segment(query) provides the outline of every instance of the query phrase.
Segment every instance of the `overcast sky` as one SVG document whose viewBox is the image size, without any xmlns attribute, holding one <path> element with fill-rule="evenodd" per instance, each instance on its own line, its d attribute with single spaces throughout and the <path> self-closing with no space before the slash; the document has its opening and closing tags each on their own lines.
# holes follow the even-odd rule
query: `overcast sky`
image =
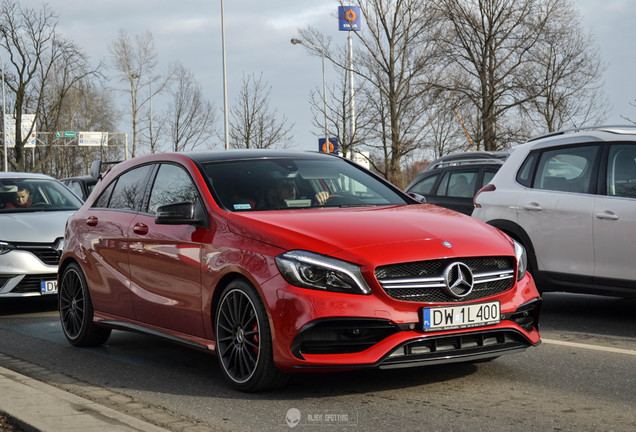
<svg viewBox="0 0 636 432">
<path fill-rule="evenodd" d="M 292 45 L 289 40 L 297 35 L 297 29 L 310 25 L 333 38 L 333 44 L 346 44 L 347 32 L 338 32 L 337 9 L 339 2 L 335 0 L 225 0 L 225 15 L 228 91 L 230 108 L 236 97 L 244 74 L 263 74 L 263 78 L 271 87 L 271 108 L 286 116 L 293 129 L 295 147 L 299 149 L 317 149 L 317 141 L 321 131 L 313 127 L 308 97 L 312 89 L 322 90 L 322 75 L 320 58 L 310 56 L 302 46 Z M 110 61 L 108 47 L 116 38 L 119 30 L 123 29 L 132 36 L 149 30 L 153 35 L 161 67 L 177 60 L 194 73 L 203 90 L 219 111 L 218 129 L 223 134 L 223 92 L 220 0 L 77 0 L 51 0 L 47 2 L 60 18 L 58 31 L 80 46 L 94 62 L 102 60 Z M 621 115 L 636 119 L 636 107 L 629 105 L 636 100 L 636 3 L 632 0 L 573 0 L 574 5 L 580 9 L 585 31 L 591 31 L 599 45 L 603 60 L 608 67 L 604 77 L 605 86 L 612 108 L 607 124 L 625 123 Z M 23 7 L 40 8 L 41 0 L 18 0 Z M 328 85 L 337 75 L 328 68 L 326 73 Z M 161 101 L 153 101 L 153 111 L 162 110 Z M 130 132 L 128 123 L 122 123 L 120 132 Z"/>
</svg>

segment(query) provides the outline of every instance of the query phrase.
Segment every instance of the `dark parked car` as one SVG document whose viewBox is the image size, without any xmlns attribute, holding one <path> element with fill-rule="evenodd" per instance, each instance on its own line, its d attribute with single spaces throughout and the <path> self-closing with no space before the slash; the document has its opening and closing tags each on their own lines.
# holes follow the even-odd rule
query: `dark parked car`
<svg viewBox="0 0 636 432">
<path fill-rule="evenodd" d="M 505 160 L 508 154 L 507 152 L 468 152 L 448 155 L 434 161 L 407 186 L 405 191 L 417 200 L 444 207 L 469 215 L 473 212 L 473 198 L 477 191 L 490 182 Z"/>
<path fill-rule="evenodd" d="M 95 177 L 87 175 L 88 176 L 80 176 L 61 179 L 60 181 L 64 184 L 83 200 L 85 201 L 93 190 L 98 181 Z"/>
<path fill-rule="evenodd" d="M 59 274 L 59 307 L 63 331 L 71 345 L 86 346 L 104 344 L 113 329 L 147 333 L 218 355 L 221 371 L 234 387 L 249 392 L 283 384 L 288 372 L 408 367 L 442 363 L 483 361 L 539 344 L 538 321 L 541 299 L 526 268 L 523 248 L 498 230 L 472 218 L 415 201 L 390 183 L 348 160 L 336 156 L 310 152 L 245 150 L 241 151 L 154 154 L 121 162 L 106 172 L 84 205 L 68 222 Z"/>
</svg>

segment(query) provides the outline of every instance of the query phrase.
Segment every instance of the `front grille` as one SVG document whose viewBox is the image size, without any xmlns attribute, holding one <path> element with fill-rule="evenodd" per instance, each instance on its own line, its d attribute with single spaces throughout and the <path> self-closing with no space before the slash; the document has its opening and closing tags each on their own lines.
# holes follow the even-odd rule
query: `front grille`
<svg viewBox="0 0 636 432">
<path fill-rule="evenodd" d="M 471 257 L 469 258 L 455 258 L 395 264 L 378 267 L 375 272 L 375 276 L 386 293 L 393 299 L 414 302 L 428 302 L 435 303 L 472 301 L 499 294 L 513 287 L 515 280 L 515 260 L 511 257 Z M 457 262 L 462 262 L 470 268 L 474 277 L 474 287 L 471 293 L 459 299 L 451 296 L 445 290 L 444 270 L 451 264 Z"/>
<path fill-rule="evenodd" d="M 46 281 L 56 280 L 57 276 L 56 272 L 51 274 L 47 274 L 27 275 L 11 290 L 11 293 L 40 293 L 41 287 L 41 282 Z"/>
<path fill-rule="evenodd" d="M 23 243 L 13 243 L 17 250 L 29 252 L 36 256 L 40 261 L 47 265 L 57 266 L 59 264 L 60 256 L 60 251 L 55 248 L 55 244 L 45 244 Z"/>
</svg>

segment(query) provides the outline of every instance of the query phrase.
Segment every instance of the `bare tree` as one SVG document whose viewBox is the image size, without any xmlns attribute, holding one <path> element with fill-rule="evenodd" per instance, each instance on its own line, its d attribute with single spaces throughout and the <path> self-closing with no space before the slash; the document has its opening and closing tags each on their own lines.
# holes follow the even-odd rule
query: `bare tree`
<svg viewBox="0 0 636 432">
<path fill-rule="evenodd" d="M 14 114 L 16 122 L 14 157 L 9 163 L 15 170 L 22 171 L 30 170 L 39 171 L 51 156 L 51 147 L 38 148 L 31 161 L 27 161 L 24 147 L 34 128 L 24 137 L 21 128 L 23 113 L 35 114 L 36 122 L 41 122 L 45 116 L 50 121 L 48 126 L 54 128 L 59 122 L 60 106 L 77 84 L 97 73 L 88 64 L 86 55 L 74 44 L 66 40 L 57 33 L 58 17 L 45 3 L 40 10 L 24 8 L 12 0 L 3 0 L 0 6 L 0 46 L 8 55 L 8 60 L 3 54 L 7 68 L 5 80 L 8 91 L 9 105 L 13 105 L 6 114 Z"/>
<path fill-rule="evenodd" d="M 117 38 L 109 47 L 114 68 L 119 74 L 119 81 L 126 86 L 125 92 L 129 93 L 131 98 L 130 103 L 133 137 L 132 141 L 131 156 L 135 157 L 137 150 L 140 111 L 143 107 L 151 104 L 152 98 L 164 91 L 175 73 L 170 69 L 166 75 L 157 74 L 155 70 L 158 63 L 156 50 L 152 33 L 146 32 L 135 36 L 134 42 L 124 30 L 120 30 Z M 149 126 L 149 147 L 151 151 L 157 147 L 151 128 Z M 152 125 L 152 115 L 148 115 L 148 124 Z"/>
<path fill-rule="evenodd" d="M 171 142 L 173 151 L 180 151 L 191 150 L 208 141 L 215 133 L 215 126 L 216 120 L 215 111 L 211 103 L 204 98 L 200 85 L 195 79 L 192 73 L 180 63 L 175 66 L 176 74 L 175 86 L 172 92 L 172 103 L 169 108 L 168 115 L 168 123 L 170 127 Z"/>
<path fill-rule="evenodd" d="M 607 99 L 602 90 L 602 74 L 605 69 L 597 46 L 591 36 L 583 31 L 580 22 L 580 15 L 569 0 L 555 0 L 553 4 L 548 4 L 553 10 L 550 18 L 540 35 L 540 39 L 530 52 L 533 67 L 529 69 L 534 75 L 526 78 L 530 96 L 539 95 L 533 98 L 524 113 L 536 120 L 537 133 L 549 132 L 561 129 L 568 124 L 574 127 L 590 122 L 596 124 L 603 121 L 607 113 Z"/>
<path fill-rule="evenodd" d="M 337 137 L 341 152 L 344 157 L 351 157 L 353 150 L 366 141 L 366 132 L 371 129 L 371 118 L 367 112 L 368 105 L 365 100 L 365 95 L 360 84 L 355 91 L 357 101 L 356 106 L 355 129 L 352 125 L 352 100 L 349 93 L 350 84 L 348 74 L 345 69 L 337 69 L 341 78 L 332 88 L 328 89 L 328 106 L 327 119 L 330 138 Z M 320 138 L 324 138 L 325 108 L 322 91 L 315 89 L 310 92 L 310 103 L 313 114 L 312 122 L 315 128 L 321 132 Z"/>
<path fill-rule="evenodd" d="M 118 116 L 111 93 L 101 85 L 99 81 L 85 79 L 79 82 L 69 91 L 60 103 L 58 96 L 59 87 L 57 80 L 63 81 L 62 74 L 56 74 L 57 81 L 48 86 L 47 97 L 45 97 L 43 114 L 39 118 L 39 128 L 48 131 L 114 131 Z M 96 159 L 103 159 L 114 160 L 123 158 L 123 152 L 121 147 L 102 146 L 98 147 L 82 147 L 77 145 L 77 138 L 71 139 L 59 138 L 51 132 L 47 134 L 38 134 L 38 142 L 45 140 L 54 145 L 54 154 L 47 162 L 42 171 L 59 178 L 87 174 L 91 162 Z"/>
<path fill-rule="evenodd" d="M 365 88 L 355 95 L 366 95 L 367 107 L 367 123 L 370 127 L 364 132 L 368 140 L 366 145 L 376 152 L 371 161 L 373 168 L 395 184 L 404 186 L 405 180 L 401 173 L 402 158 L 418 149 L 421 144 L 420 139 L 430 120 L 427 116 L 427 102 L 432 95 L 430 81 L 436 72 L 437 57 L 439 53 L 434 43 L 439 20 L 435 18 L 435 11 L 426 0 L 373 0 L 365 1 L 357 0 L 346 4 L 359 6 L 365 23 L 365 31 L 356 33 L 358 44 L 363 46 L 356 51 L 355 74 L 363 80 Z M 330 60 L 341 67 L 347 68 L 337 60 L 345 56 L 332 53 L 322 37 L 314 28 L 298 30 L 301 38 L 325 49 Z"/>
<path fill-rule="evenodd" d="M 233 148 L 256 148 L 287 147 L 292 139 L 291 132 L 292 125 L 288 127 L 286 116 L 279 117 L 277 109 L 270 109 L 269 98 L 271 91 L 271 86 L 262 81 L 262 73 L 257 78 L 253 73 L 250 77 L 243 76 L 242 85 L 235 104 L 230 110 L 230 143 Z"/>
<path fill-rule="evenodd" d="M 627 116 L 620 116 L 623 118 L 633 124 L 636 124 L 636 119 L 633 119 Z M 635 108 L 636 108 L 636 99 L 635 101 L 630 103 L 631 106 Z"/>
<path fill-rule="evenodd" d="M 537 96 L 544 89 L 540 83 L 534 94 L 528 92 L 529 88 L 524 80 L 529 63 L 529 52 L 538 42 L 554 9 L 554 3 L 560 0 L 468 0 L 459 2 L 455 0 L 435 0 L 450 30 L 440 42 L 447 53 L 449 64 L 459 66 L 460 74 L 451 75 L 442 83 L 443 87 L 464 95 L 470 102 L 476 114 L 474 140 L 486 150 L 494 150 L 505 145 L 507 131 L 502 130 L 504 116 Z"/>
</svg>

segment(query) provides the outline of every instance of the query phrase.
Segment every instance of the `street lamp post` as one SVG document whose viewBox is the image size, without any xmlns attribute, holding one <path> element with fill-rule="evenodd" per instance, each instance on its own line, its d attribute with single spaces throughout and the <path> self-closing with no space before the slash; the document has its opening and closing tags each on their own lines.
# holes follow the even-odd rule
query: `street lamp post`
<svg viewBox="0 0 636 432">
<path fill-rule="evenodd" d="M 224 2 L 225 1 L 221 0 L 221 16 L 222 38 L 222 55 L 223 77 L 224 106 L 224 116 L 225 138 L 225 150 L 229 150 L 229 121 L 228 106 L 227 83 L 226 60 L 225 26 L 224 19 Z"/>
<path fill-rule="evenodd" d="M 4 165 L 4 171 L 8 172 L 7 144 L 6 141 L 6 115 L 5 92 L 5 84 L 4 63 L 3 58 L 0 54 L 0 61 L 2 68 L 2 114 L 3 118 L 2 122 L 3 130 L 3 143 Z"/>
<path fill-rule="evenodd" d="M 153 133 L 153 114 L 152 99 L 153 95 L 152 90 L 152 80 L 149 80 L 149 88 L 150 96 L 149 94 L 150 114 L 150 120 L 149 127 L 151 151 L 154 152 Z"/>
<path fill-rule="evenodd" d="M 325 152 L 329 154 L 330 150 L 329 146 L 328 121 L 326 91 L 325 66 L 325 53 L 324 48 L 301 40 L 300 39 L 292 38 L 291 41 L 292 45 L 301 44 L 307 45 L 317 50 L 320 50 L 322 55 L 322 70 L 323 90 L 324 112 L 324 122 L 325 144 Z"/>
</svg>

